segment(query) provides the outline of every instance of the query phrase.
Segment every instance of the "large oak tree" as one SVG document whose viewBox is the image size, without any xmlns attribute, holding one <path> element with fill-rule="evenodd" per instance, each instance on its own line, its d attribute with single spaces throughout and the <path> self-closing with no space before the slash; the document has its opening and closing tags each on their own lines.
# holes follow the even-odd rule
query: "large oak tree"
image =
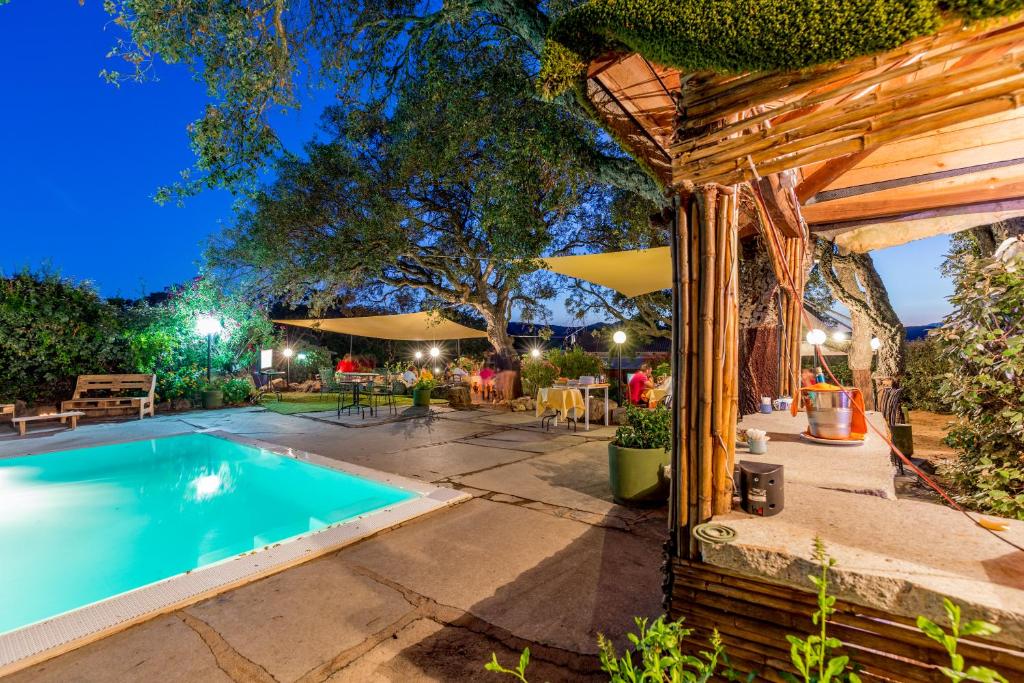
<svg viewBox="0 0 1024 683">
<path fill-rule="evenodd" d="M 553 293 L 550 276 L 535 273 L 540 256 L 581 248 L 604 206 L 603 190 L 576 161 L 578 147 L 593 145 L 592 130 L 557 107 L 534 98 L 522 53 L 509 43 L 496 43 L 452 29 L 458 38 L 430 40 L 416 50 L 418 77 L 399 83 L 390 108 L 342 106 L 330 109 L 324 121 L 330 139 L 308 143 L 305 158 L 287 157 L 277 165 L 277 179 L 256 196 L 252 208 L 209 254 L 215 265 L 247 279 L 250 284 L 285 296 L 294 303 L 325 304 L 347 288 L 358 288 L 364 296 L 387 302 L 402 293 L 413 293 L 410 303 L 422 307 L 468 309 L 484 320 L 493 349 L 508 354 L 514 349 L 506 328 L 514 312 L 531 319 Z"/>
</svg>

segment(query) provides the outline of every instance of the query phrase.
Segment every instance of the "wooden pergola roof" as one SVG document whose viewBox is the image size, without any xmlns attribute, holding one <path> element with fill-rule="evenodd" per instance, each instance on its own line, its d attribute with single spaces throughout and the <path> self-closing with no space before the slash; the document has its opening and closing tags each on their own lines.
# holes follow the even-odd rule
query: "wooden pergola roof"
<svg viewBox="0 0 1024 683">
<path fill-rule="evenodd" d="M 608 127 L 668 186 L 714 182 L 728 184 L 751 180 L 754 172 L 792 186 L 810 230 L 860 252 L 1024 215 L 1024 113 L 1018 108 L 1024 100 L 1024 20 L 1019 17 L 969 26 L 953 22 L 933 36 L 917 39 L 887 53 L 794 72 L 755 73 L 731 76 L 684 72 L 658 66 L 637 54 L 607 56 L 590 64 L 585 91 Z"/>
</svg>

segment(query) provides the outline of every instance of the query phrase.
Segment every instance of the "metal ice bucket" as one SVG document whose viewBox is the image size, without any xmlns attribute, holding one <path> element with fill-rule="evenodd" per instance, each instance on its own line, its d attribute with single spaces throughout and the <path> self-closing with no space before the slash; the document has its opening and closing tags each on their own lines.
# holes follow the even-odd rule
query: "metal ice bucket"
<svg viewBox="0 0 1024 683">
<path fill-rule="evenodd" d="M 848 407 L 849 401 L 844 394 L 837 392 L 813 392 L 813 396 L 808 396 L 806 402 L 806 411 L 809 423 L 809 430 L 811 435 L 818 438 L 831 439 L 848 439 L 851 433 L 852 409 Z"/>
</svg>

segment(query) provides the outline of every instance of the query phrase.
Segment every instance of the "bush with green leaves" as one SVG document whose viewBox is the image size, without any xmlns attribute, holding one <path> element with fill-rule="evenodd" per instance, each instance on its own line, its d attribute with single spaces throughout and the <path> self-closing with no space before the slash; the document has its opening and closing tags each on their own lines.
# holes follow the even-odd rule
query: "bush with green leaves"
<svg viewBox="0 0 1024 683">
<path fill-rule="evenodd" d="M 223 392 L 223 398 L 225 403 L 231 405 L 235 405 L 243 403 L 247 401 L 253 393 L 255 389 L 254 385 L 246 378 L 229 378 L 213 384 L 213 388 L 218 389 Z"/>
<path fill-rule="evenodd" d="M 653 410 L 638 406 L 628 405 L 626 409 L 626 424 L 617 428 L 613 443 L 617 446 L 624 448 L 647 449 L 669 449 L 671 445 L 671 412 L 661 404 Z"/>
<path fill-rule="evenodd" d="M 956 293 L 951 298 L 954 309 L 937 333 L 944 358 L 951 368 L 940 388 L 958 419 L 946 442 L 958 451 L 958 460 L 951 473 L 963 492 L 963 502 L 983 511 L 1024 520 L 1024 462 L 1020 457 L 1024 450 L 1024 288 L 1024 272 L 995 259 L 974 258 L 965 265 Z"/>
<path fill-rule="evenodd" d="M 0 371 L 0 401 L 56 402 L 70 398 L 77 375 L 132 372 L 129 347 L 124 338 L 117 309 L 102 300 L 89 284 L 69 281 L 56 275 L 26 271 L 0 280 Z"/>
<path fill-rule="evenodd" d="M 1007 679 L 997 672 L 987 667 L 975 666 L 967 666 L 963 657 L 957 652 L 961 636 L 986 637 L 1000 632 L 999 626 L 980 620 L 963 621 L 960 607 L 944 597 L 943 606 L 949 621 L 950 633 L 946 632 L 943 628 L 924 616 L 918 616 L 916 621 L 918 628 L 930 638 L 943 646 L 950 658 L 950 667 L 939 667 L 943 674 L 949 679 L 958 683 L 962 681 L 974 681 L 982 683 L 1008 683 Z"/>
<path fill-rule="evenodd" d="M 261 348 L 276 345 L 277 336 L 272 323 L 264 312 L 243 297 L 225 293 L 212 280 L 198 279 L 171 292 L 165 301 L 157 304 L 141 303 L 125 310 L 127 340 L 132 350 L 136 371 L 156 374 L 158 401 L 192 397 L 205 378 L 207 359 L 207 338 L 196 333 L 196 320 L 203 315 L 211 315 L 219 320 L 223 329 L 210 346 L 212 372 L 219 376 L 234 374 L 255 362 Z"/>
<path fill-rule="evenodd" d="M 291 366 L 291 381 L 299 382 L 310 379 L 319 374 L 321 367 L 334 367 L 333 354 L 331 350 L 324 346 L 303 344 L 296 347 L 296 353 Z"/>
<path fill-rule="evenodd" d="M 559 368 L 549 360 L 543 357 L 539 358 L 526 357 L 522 360 L 521 369 L 521 379 L 525 396 L 535 396 L 540 388 L 552 386 L 555 379 L 559 377 Z"/>
<path fill-rule="evenodd" d="M 582 347 L 574 346 L 567 350 L 553 349 L 547 352 L 547 359 L 558 368 L 561 377 L 572 379 L 577 379 L 582 376 L 599 376 L 603 369 L 603 364 L 600 358 L 585 351 Z"/>
<path fill-rule="evenodd" d="M 906 345 L 905 364 L 905 373 L 901 381 L 904 391 L 904 398 L 909 408 L 942 413 L 950 412 L 949 400 L 941 387 L 946 375 L 953 370 L 948 356 L 943 353 L 938 339 L 932 335 L 923 339 L 911 342 Z"/>
</svg>

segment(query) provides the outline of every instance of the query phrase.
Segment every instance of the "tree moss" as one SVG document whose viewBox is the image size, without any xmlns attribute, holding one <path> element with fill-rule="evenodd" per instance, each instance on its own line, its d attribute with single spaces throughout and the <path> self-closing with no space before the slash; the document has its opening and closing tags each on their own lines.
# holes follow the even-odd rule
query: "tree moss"
<svg viewBox="0 0 1024 683">
<path fill-rule="evenodd" d="M 552 24 L 543 52 L 539 79 L 542 92 L 549 97 L 564 91 L 585 74 L 588 62 L 604 53 L 618 51 L 639 53 L 657 64 L 693 71 L 708 70 L 723 73 L 803 68 L 891 49 L 913 38 L 932 33 L 947 19 L 961 17 L 973 20 L 1008 14 L 1024 7 L 1024 0 L 589 0 L 567 12 Z"/>
</svg>

